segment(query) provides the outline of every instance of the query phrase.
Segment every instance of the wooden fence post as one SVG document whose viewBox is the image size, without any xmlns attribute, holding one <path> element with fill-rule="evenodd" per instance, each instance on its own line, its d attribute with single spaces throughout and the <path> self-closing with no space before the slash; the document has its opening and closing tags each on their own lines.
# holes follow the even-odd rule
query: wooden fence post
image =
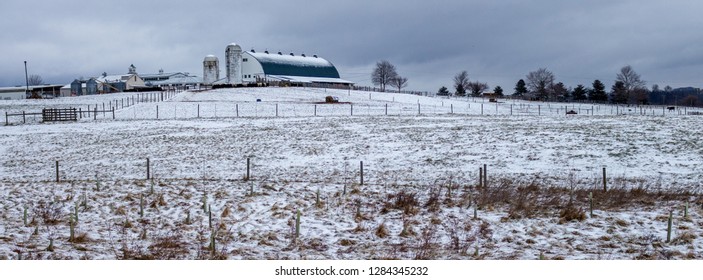
<svg viewBox="0 0 703 280">
<path fill-rule="evenodd" d="M 671 242 L 671 237 L 672 223 L 673 211 L 670 211 L 669 214 L 667 224 L 667 236 L 666 241 L 667 243 Z"/>
<path fill-rule="evenodd" d="M 350 115 L 353 116 L 353 104 L 350 104 Z"/>
<path fill-rule="evenodd" d="M 159 117 L 159 112 L 158 105 L 156 105 L 156 119 L 160 118 Z"/>
<path fill-rule="evenodd" d="M 364 176 L 363 161 L 360 161 L 360 185 L 364 185 Z"/>
<path fill-rule="evenodd" d="M 483 164 L 483 177 L 482 175 L 483 180 L 482 185 L 484 188 L 488 187 L 488 180 L 487 169 L 487 165 L 485 164 Z"/>
<path fill-rule="evenodd" d="M 317 104 L 315 104 L 314 107 L 314 116 L 317 116 Z"/>
<path fill-rule="evenodd" d="M 418 102 L 418 115 L 420 115 L 421 114 L 420 107 L 421 106 Z"/>
<path fill-rule="evenodd" d="M 453 114 L 453 104 L 450 104 L 450 114 Z"/>
<path fill-rule="evenodd" d="M 115 109 L 113 106 L 112 111 L 112 117 L 114 121 L 115 118 Z"/>
<path fill-rule="evenodd" d="M 236 108 L 236 117 L 239 117 L 239 113 L 238 104 L 235 104 Z"/>
<path fill-rule="evenodd" d="M 94 113 L 93 115 L 95 121 L 97 118 L 97 104 L 94 108 Z"/>
<path fill-rule="evenodd" d="M 479 167 L 479 185 L 478 183 L 479 188 L 482 188 L 483 184 L 483 168 L 481 167 Z"/>
<path fill-rule="evenodd" d="M 56 182 L 58 183 L 60 182 L 59 171 L 59 161 L 57 160 L 56 159 L 55 164 L 56 178 Z"/>
<path fill-rule="evenodd" d="M 385 114 L 387 117 L 388 113 L 388 105 L 386 102 L 385 107 Z"/>
<path fill-rule="evenodd" d="M 22 111 L 23 121 L 23 123 L 26 123 L 26 120 L 25 111 Z"/>
<path fill-rule="evenodd" d="M 246 170 L 246 174 L 245 181 L 251 180 L 250 179 L 250 158 L 247 158 Z"/>
<path fill-rule="evenodd" d="M 146 170 L 147 175 L 146 177 L 148 181 L 151 178 L 150 173 L 150 159 L 148 158 L 146 158 Z"/>
<path fill-rule="evenodd" d="M 200 118 L 200 106 L 201 105 L 197 104 L 197 118 Z"/>
<path fill-rule="evenodd" d="M 607 192 L 607 182 L 606 171 L 606 167 L 603 167 L 602 171 L 603 181 L 603 188 L 604 192 Z"/>
<path fill-rule="evenodd" d="M 275 105 L 276 117 L 278 117 L 278 104 Z"/>
<path fill-rule="evenodd" d="M 8 113 L 6 112 L 5 111 L 6 119 L 6 125 L 9 125 Z"/>
</svg>

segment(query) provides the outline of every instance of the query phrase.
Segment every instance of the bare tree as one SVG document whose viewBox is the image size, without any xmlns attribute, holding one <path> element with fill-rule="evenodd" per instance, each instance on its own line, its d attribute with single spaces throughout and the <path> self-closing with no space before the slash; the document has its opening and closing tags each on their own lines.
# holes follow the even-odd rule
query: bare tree
<svg viewBox="0 0 703 280">
<path fill-rule="evenodd" d="M 645 88 L 646 83 L 642 81 L 640 75 L 636 73 L 630 65 L 626 65 L 620 69 L 620 72 L 616 76 L 616 82 L 622 82 L 627 100 L 628 103 L 642 103 L 643 101 L 641 92 L 646 91 Z"/>
<path fill-rule="evenodd" d="M 531 72 L 526 76 L 527 80 L 527 85 L 531 93 L 535 94 L 537 98 L 542 99 L 547 99 L 550 91 L 554 83 L 555 78 L 553 73 L 549 71 L 545 68 L 538 68 L 540 69 Z"/>
<path fill-rule="evenodd" d="M 466 93 L 466 91 L 469 87 L 469 79 L 467 71 L 462 71 L 454 77 L 454 86 L 456 90 L 456 95 L 460 96 L 464 96 Z"/>
<path fill-rule="evenodd" d="M 636 73 L 630 65 L 627 65 L 621 68 L 620 73 L 618 73 L 616 77 L 616 81 L 620 81 L 623 82 L 624 87 L 629 91 L 639 88 L 643 88 L 646 84 L 643 80 L 642 82 L 640 75 Z"/>
<path fill-rule="evenodd" d="M 408 79 L 405 77 L 397 76 L 392 79 L 391 79 L 390 83 L 393 87 L 397 88 L 399 93 L 400 93 L 401 89 L 406 87 L 408 84 Z"/>
<path fill-rule="evenodd" d="M 487 84 L 486 83 L 482 83 L 478 81 L 474 82 L 470 82 L 468 85 L 469 88 L 473 96 L 480 96 L 483 92 L 489 88 Z"/>
<path fill-rule="evenodd" d="M 376 66 L 372 74 L 372 84 L 380 86 L 381 92 L 385 92 L 386 86 L 391 83 L 392 79 L 398 76 L 394 65 L 389 62 L 385 60 L 377 62 Z"/>
<path fill-rule="evenodd" d="M 39 85 L 43 84 L 43 80 L 41 76 L 33 74 L 28 76 L 28 85 L 32 86 L 35 85 Z"/>
</svg>

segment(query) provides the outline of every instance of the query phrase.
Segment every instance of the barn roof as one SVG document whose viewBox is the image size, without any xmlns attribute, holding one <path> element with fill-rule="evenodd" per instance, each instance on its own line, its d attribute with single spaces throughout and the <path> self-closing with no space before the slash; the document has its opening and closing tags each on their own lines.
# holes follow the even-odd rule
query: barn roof
<svg viewBox="0 0 703 280">
<path fill-rule="evenodd" d="M 246 52 L 257 60 L 261 64 L 265 74 L 270 75 L 293 76 L 312 77 L 335 78 L 341 78 L 335 66 L 325 59 L 317 57 L 309 57 L 278 54 L 273 54 L 250 52 Z"/>
</svg>

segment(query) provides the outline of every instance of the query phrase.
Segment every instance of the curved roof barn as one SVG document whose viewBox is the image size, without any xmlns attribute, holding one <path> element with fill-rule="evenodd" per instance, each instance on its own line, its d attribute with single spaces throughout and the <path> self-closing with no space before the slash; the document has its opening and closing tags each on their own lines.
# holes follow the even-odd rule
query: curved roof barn
<svg viewBox="0 0 703 280">
<path fill-rule="evenodd" d="M 312 77 L 331 78 L 340 78 L 339 73 L 334 65 L 330 62 L 322 58 L 315 56 L 312 57 L 262 53 L 250 52 L 245 52 L 259 62 L 265 74 L 269 75 L 292 76 Z"/>
</svg>

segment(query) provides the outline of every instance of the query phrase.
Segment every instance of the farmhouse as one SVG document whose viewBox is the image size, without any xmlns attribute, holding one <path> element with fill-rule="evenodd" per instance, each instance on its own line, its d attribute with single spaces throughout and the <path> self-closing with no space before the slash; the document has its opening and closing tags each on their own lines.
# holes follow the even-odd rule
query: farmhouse
<svg viewBox="0 0 703 280">
<path fill-rule="evenodd" d="M 206 57 L 204 63 L 204 81 L 215 80 L 214 85 L 228 85 L 232 86 L 275 83 L 282 85 L 303 86 L 314 86 L 347 87 L 352 86 L 352 82 L 342 79 L 336 67 L 329 61 L 316 55 L 308 56 L 304 54 L 296 55 L 294 53 L 284 54 L 280 52 L 274 53 L 265 52 L 243 51 L 239 45 L 233 43 L 227 46 L 225 53 L 226 61 L 226 76 L 221 79 L 213 79 L 212 75 L 220 72 L 211 70 L 216 63 L 212 55 Z"/>
</svg>

